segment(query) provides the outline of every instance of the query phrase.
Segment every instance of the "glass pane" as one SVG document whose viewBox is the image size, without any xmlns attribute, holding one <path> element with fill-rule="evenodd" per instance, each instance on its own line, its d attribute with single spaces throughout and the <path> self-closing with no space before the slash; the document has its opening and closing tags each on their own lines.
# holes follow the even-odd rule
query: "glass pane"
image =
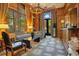
<svg viewBox="0 0 79 59">
<path fill-rule="evenodd" d="M 8 18 L 9 30 L 10 32 L 14 32 L 15 30 L 15 24 L 16 20 L 15 22 L 16 18 L 15 15 L 16 17 L 16 12 L 14 10 L 10 9 L 9 9 L 7 13 L 8 14 Z"/>
<path fill-rule="evenodd" d="M 7 15 L 8 13 L 8 18 L 13 18 L 13 10 L 9 9 Z"/>
<path fill-rule="evenodd" d="M 14 28 L 13 19 L 8 19 L 9 21 L 8 20 L 9 24 L 9 30 L 10 32 L 14 32 Z"/>
<path fill-rule="evenodd" d="M 24 32 L 25 26 L 25 16 L 24 15 L 20 15 L 19 19 L 19 23 L 21 32 Z"/>
</svg>

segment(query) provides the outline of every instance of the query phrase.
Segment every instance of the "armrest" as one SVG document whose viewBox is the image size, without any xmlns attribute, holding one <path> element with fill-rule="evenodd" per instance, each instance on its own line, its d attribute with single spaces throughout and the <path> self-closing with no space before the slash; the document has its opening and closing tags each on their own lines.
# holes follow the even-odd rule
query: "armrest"
<svg viewBox="0 0 79 59">
<path fill-rule="evenodd" d="M 12 46 L 7 45 L 8 48 L 12 48 Z"/>
<path fill-rule="evenodd" d="M 15 40 L 15 42 L 21 42 L 23 40 Z"/>
</svg>

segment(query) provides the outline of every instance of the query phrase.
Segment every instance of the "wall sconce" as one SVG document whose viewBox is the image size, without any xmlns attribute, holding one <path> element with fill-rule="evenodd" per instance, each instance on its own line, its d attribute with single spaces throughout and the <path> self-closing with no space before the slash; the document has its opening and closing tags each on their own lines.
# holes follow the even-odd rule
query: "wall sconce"
<svg viewBox="0 0 79 59">
<path fill-rule="evenodd" d="M 61 23 L 64 23 L 64 20 L 61 20 Z"/>
<path fill-rule="evenodd" d="M 61 20 L 61 25 L 63 29 L 64 26 L 64 20 Z"/>
<path fill-rule="evenodd" d="M 70 12 L 72 9 L 73 8 L 69 8 L 68 11 Z"/>
</svg>

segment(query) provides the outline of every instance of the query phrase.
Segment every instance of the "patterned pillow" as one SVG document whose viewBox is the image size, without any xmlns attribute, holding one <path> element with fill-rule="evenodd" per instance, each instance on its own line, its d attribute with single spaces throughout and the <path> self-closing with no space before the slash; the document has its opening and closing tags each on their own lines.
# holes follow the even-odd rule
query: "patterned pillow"
<svg viewBox="0 0 79 59">
<path fill-rule="evenodd" d="M 17 43 L 13 43 L 12 46 L 12 47 L 16 47 L 22 45 L 22 42 L 15 42 Z"/>
</svg>

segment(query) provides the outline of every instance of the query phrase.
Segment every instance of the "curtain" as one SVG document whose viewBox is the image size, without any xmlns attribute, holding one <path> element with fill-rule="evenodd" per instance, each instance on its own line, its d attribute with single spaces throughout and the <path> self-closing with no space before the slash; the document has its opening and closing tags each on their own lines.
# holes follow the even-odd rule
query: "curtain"
<svg viewBox="0 0 79 59">
<path fill-rule="evenodd" d="M 8 4 L 6 3 L 0 3 L 0 23 L 4 23 L 6 17 L 6 13 L 8 8 Z"/>
<path fill-rule="evenodd" d="M 8 8 L 8 4 L 6 3 L 0 3 L 0 24 L 4 24 L 6 21 L 6 13 Z M 0 29 L 0 40 L 2 40 L 2 37 L 1 32 L 5 30 L 6 29 Z"/>
</svg>

